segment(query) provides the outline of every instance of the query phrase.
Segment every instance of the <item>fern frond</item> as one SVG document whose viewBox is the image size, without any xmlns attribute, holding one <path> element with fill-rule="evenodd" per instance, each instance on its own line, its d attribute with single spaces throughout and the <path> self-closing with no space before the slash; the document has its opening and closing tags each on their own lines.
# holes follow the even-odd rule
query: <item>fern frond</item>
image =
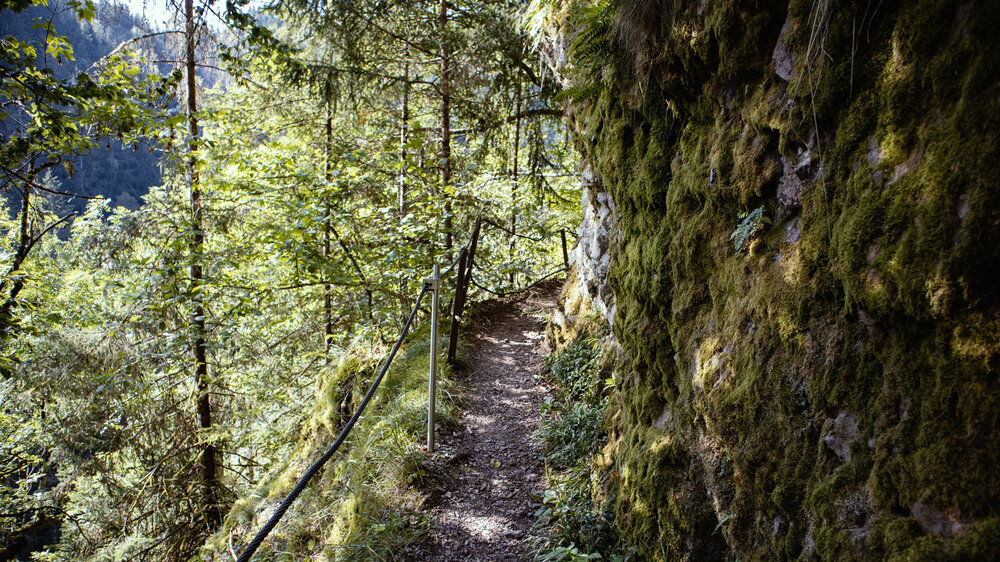
<svg viewBox="0 0 1000 562">
<path fill-rule="evenodd" d="M 763 229 L 763 225 L 772 223 L 770 219 L 764 215 L 764 207 L 760 206 L 752 211 L 740 214 L 741 221 L 730 235 L 730 239 L 734 245 L 734 251 L 740 252 L 747 248 L 750 241 L 758 235 Z"/>
<path fill-rule="evenodd" d="M 558 101 L 569 100 L 573 103 L 578 103 L 596 97 L 605 87 L 605 83 L 596 81 L 586 85 L 572 86 L 567 88 L 557 94 L 553 97 L 553 101 Z"/>
<path fill-rule="evenodd" d="M 589 66 L 595 66 L 609 57 L 611 51 L 611 20 L 606 9 L 590 9 L 581 23 L 580 30 L 577 34 L 570 48 L 570 55 L 577 63 Z"/>
</svg>

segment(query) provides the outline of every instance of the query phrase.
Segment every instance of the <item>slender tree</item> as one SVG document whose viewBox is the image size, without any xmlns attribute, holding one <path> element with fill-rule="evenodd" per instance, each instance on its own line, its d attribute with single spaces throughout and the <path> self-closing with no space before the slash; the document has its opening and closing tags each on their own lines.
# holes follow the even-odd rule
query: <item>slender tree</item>
<svg viewBox="0 0 1000 562">
<path fill-rule="evenodd" d="M 512 168 L 511 173 L 512 182 L 511 187 L 511 203 L 510 224 L 511 232 L 509 253 L 511 262 L 513 261 L 516 249 L 517 215 L 517 202 L 519 175 L 519 153 L 521 130 L 521 106 L 522 102 L 521 89 L 520 69 L 514 69 L 515 85 L 514 132 Z M 510 284 L 515 284 L 515 273 L 512 269 L 510 276 Z"/>
<path fill-rule="evenodd" d="M 440 77 L 441 115 L 441 142 L 440 155 L 442 196 L 445 197 L 445 219 L 444 223 L 445 237 L 445 249 L 448 253 L 449 259 L 453 241 L 452 201 L 449 192 L 451 181 L 451 93 L 450 86 L 451 64 L 451 55 L 448 34 L 448 0 L 441 0 L 439 17 L 440 35 Z"/>
<path fill-rule="evenodd" d="M 406 185 L 408 180 L 407 163 L 407 148 L 409 137 L 410 103 L 410 97 L 412 86 L 410 82 L 410 63 L 408 59 L 404 64 L 404 74 L 400 131 L 400 167 L 398 193 L 398 197 L 399 213 L 406 213 L 407 202 Z"/>
<path fill-rule="evenodd" d="M 332 287 L 325 275 L 323 299 L 324 321 L 324 351 L 327 362 L 329 359 L 330 349 L 333 341 L 334 333 L 332 303 Z M 328 189 L 333 177 L 332 147 L 333 119 L 330 103 L 328 100 L 325 105 L 326 109 L 324 147 L 324 177 Z M 326 261 L 330 260 L 332 223 L 331 206 L 328 195 L 324 188 L 323 201 L 323 256 Z"/>
<path fill-rule="evenodd" d="M 199 137 L 196 73 L 196 20 L 193 0 L 185 0 L 185 57 L 186 115 L 188 130 L 186 169 L 186 179 L 190 195 L 191 214 L 190 237 L 190 291 L 194 304 L 190 322 L 192 329 L 198 425 L 205 435 L 213 428 L 211 396 L 207 355 L 207 337 L 203 286 L 204 282 L 203 262 L 204 258 L 204 241 L 202 195 L 197 166 L 197 157 Z M 214 440 L 203 434 L 200 457 L 202 488 L 202 506 L 209 529 L 213 529 L 223 522 L 220 504 L 220 484 L 218 476 L 218 451 Z"/>
</svg>

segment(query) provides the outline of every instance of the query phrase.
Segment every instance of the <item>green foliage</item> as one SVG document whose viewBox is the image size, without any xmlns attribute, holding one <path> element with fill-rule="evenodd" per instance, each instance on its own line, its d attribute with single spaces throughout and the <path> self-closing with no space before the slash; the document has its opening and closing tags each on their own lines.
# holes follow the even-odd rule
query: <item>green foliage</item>
<svg viewBox="0 0 1000 562">
<path fill-rule="evenodd" d="M 53 499 L 40 492 L 46 488 L 45 482 L 50 468 L 46 458 L 50 455 L 48 447 L 50 443 L 43 433 L 43 421 L 38 410 L 29 407 L 31 397 L 17 391 L 12 381 L 4 380 L 0 385 L 0 402 L 4 405 L 0 412 L 0 478 L 4 479 L 0 490 L 0 525 L 5 535 L 15 537 L 44 518 L 48 509 L 58 509 Z"/>
<path fill-rule="evenodd" d="M 559 384 L 562 395 L 571 400 L 593 401 L 602 388 L 599 378 L 602 358 L 600 342 L 596 338 L 586 335 L 579 338 L 557 354 L 551 355 L 546 359 L 546 365 L 554 380 Z"/>
<path fill-rule="evenodd" d="M 547 445 L 546 459 L 558 468 L 567 468 L 595 453 L 600 445 L 607 437 L 601 425 L 606 404 L 590 405 L 583 403 L 567 405 L 565 411 L 555 412 L 556 405 L 548 398 L 542 408 L 541 427 L 537 434 Z"/>
<path fill-rule="evenodd" d="M 535 560 L 632 560 L 631 549 L 621 543 L 615 529 L 614 498 L 601 497 L 600 487 L 595 484 L 599 471 L 595 457 L 607 442 L 604 418 L 608 403 L 602 365 L 602 349 L 594 329 L 582 329 L 574 341 L 547 359 L 548 373 L 558 386 L 558 398 L 547 398 L 542 407 L 540 428 L 536 434 L 546 445 L 545 455 L 549 484 L 540 497 L 542 505 L 536 513 L 535 533 L 531 539 L 531 549 Z"/>
<path fill-rule="evenodd" d="M 733 243 L 733 247 L 735 251 L 739 252 L 747 248 L 752 239 L 759 235 L 763 229 L 765 224 L 770 224 L 771 220 L 764 214 L 764 207 L 761 206 L 751 211 L 740 214 L 741 221 L 730 235 L 730 239 Z"/>
<path fill-rule="evenodd" d="M 546 361 L 550 376 L 559 386 L 559 399 L 548 397 L 543 404 L 541 414 L 541 426 L 536 435 L 546 443 L 546 460 L 555 467 L 561 469 L 571 468 L 587 459 L 598 450 L 606 437 L 602 424 L 606 401 L 601 395 L 604 382 L 600 379 L 602 354 L 599 341 L 589 334 L 584 333 L 559 353 L 549 356 Z"/>
<path fill-rule="evenodd" d="M 543 492 L 541 499 L 542 505 L 536 512 L 536 527 L 548 532 L 532 537 L 531 546 L 536 561 L 625 560 L 632 558 L 622 556 L 610 556 L 606 558 L 599 553 L 612 554 L 620 546 L 614 542 L 614 513 L 613 504 L 595 505 L 590 496 L 590 472 L 583 462 L 559 476 L 551 486 Z"/>
<path fill-rule="evenodd" d="M 570 50 L 570 56 L 585 68 L 598 68 L 612 60 L 612 53 L 616 52 L 612 37 L 613 20 L 612 16 L 617 2 L 594 2 L 592 6 L 585 9 L 577 16 L 581 20 Z"/>
</svg>

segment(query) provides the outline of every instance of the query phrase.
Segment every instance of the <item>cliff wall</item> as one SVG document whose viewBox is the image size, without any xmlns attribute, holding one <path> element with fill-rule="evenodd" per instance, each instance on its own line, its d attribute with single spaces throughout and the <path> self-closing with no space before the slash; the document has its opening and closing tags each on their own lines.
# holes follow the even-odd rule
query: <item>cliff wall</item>
<svg viewBox="0 0 1000 562">
<path fill-rule="evenodd" d="M 621 0 L 577 12 L 572 120 L 581 152 L 594 174 L 584 198 L 591 226 L 582 227 L 575 278 L 596 302 L 591 308 L 609 317 L 621 352 L 615 369 L 607 448 L 618 529 L 651 559 L 798 558 L 988 559 L 1000 551 L 1000 226 L 1000 8 L 988 1 L 851 1 Z"/>
</svg>

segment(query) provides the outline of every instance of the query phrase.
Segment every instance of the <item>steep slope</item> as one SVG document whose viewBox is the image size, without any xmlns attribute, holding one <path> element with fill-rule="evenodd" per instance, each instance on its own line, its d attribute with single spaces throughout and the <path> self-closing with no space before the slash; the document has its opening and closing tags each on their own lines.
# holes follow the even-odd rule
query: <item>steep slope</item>
<svg viewBox="0 0 1000 562">
<path fill-rule="evenodd" d="M 578 275 L 606 303 L 622 353 L 615 370 L 616 394 L 609 419 L 618 495 L 617 526 L 650 559 L 791 558 L 989 559 L 1000 549 L 1000 380 L 1000 293 L 994 286 L 1000 267 L 1000 83 L 1000 12 L 992 2 L 739 1 L 662 2 L 622 0 L 578 18 L 573 117 L 581 150 L 596 173 L 587 203 L 597 217 L 612 212 L 610 229 L 582 230 L 582 247 L 601 246 L 596 252 L 578 252 L 580 271 L 606 272 L 606 277 Z M 564 299 L 578 305 L 579 286 L 568 288 Z M 594 262 L 610 254 L 609 268 Z"/>
<path fill-rule="evenodd" d="M 262 545 L 254 559 L 273 559 L 282 555 L 313 559 L 340 560 L 387 559 L 424 535 L 428 524 L 421 508 L 427 496 L 421 489 L 433 475 L 422 468 L 429 458 L 425 449 L 430 339 L 427 321 L 408 335 L 372 401 L 336 455 L 319 471 Z M 361 402 L 387 352 L 386 346 L 359 343 L 336 362 L 317 371 L 316 401 L 311 415 L 303 424 L 292 453 L 284 465 L 262 478 L 255 490 L 236 500 L 221 529 L 205 543 L 200 558 L 210 560 L 233 560 L 232 553 L 246 545 L 272 514 L 309 466 L 329 447 Z M 438 385 L 437 419 L 439 432 L 453 431 L 456 426 L 451 369 L 442 364 Z M 439 349 L 447 349 L 447 338 L 439 339 Z"/>
</svg>

